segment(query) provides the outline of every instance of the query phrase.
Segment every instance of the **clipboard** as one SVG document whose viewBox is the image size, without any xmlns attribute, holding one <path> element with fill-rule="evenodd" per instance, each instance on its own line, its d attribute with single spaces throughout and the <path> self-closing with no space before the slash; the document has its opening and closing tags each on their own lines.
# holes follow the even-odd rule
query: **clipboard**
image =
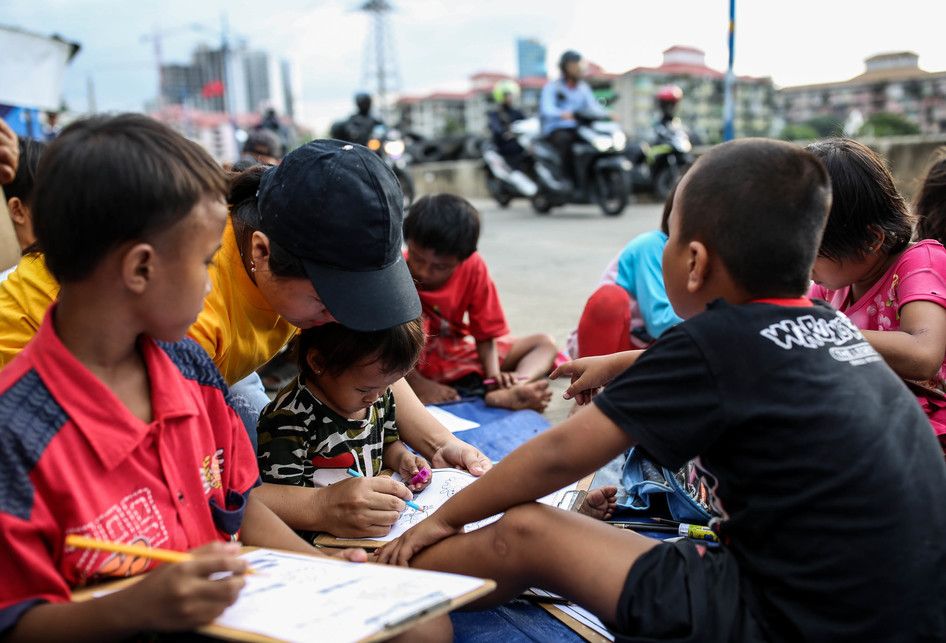
<svg viewBox="0 0 946 643">
<path fill-rule="evenodd" d="M 382 541 L 367 539 L 352 539 L 338 538 L 327 533 L 321 533 L 312 540 L 312 545 L 319 549 L 326 548 L 334 549 L 355 548 L 361 548 L 368 551 L 372 551 L 381 547 L 387 543 Z"/>
<path fill-rule="evenodd" d="M 556 609 L 554 605 L 546 603 L 538 603 L 538 606 L 550 614 L 583 639 L 592 643 L 611 643 L 611 641 L 572 617 L 558 609 Z"/>
<path fill-rule="evenodd" d="M 481 586 L 459 597 L 443 602 L 403 620 L 394 625 L 390 625 L 367 637 L 360 639 L 358 643 L 372 643 L 385 640 L 410 629 L 419 624 L 445 614 L 491 593 L 496 587 L 495 580 L 481 579 Z M 214 624 L 197 628 L 196 632 L 224 640 L 252 643 L 285 643 L 284 640 L 257 633 Z M 108 593 L 120 590 L 139 582 L 145 575 L 104 583 L 82 589 L 73 593 L 71 601 L 78 602 L 93 600 L 104 592 Z M 240 553 L 247 553 L 259 549 L 258 547 L 243 547 Z M 297 556 L 307 555 L 296 552 L 285 552 Z M 373 565 L 376 563 L 358 563 L 362 565 Z"/>
</svg>

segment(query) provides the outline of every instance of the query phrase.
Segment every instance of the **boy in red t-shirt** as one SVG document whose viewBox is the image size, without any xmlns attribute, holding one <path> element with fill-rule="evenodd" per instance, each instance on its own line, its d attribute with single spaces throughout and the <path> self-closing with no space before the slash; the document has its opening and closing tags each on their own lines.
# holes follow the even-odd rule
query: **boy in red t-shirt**
<svg viewBox="0 0 946 643">
<path fill-rule="evenodd" d="M 245 427 L 231 406 L 226 384 L 205 351 L 184 336 L 200 310 L 209 288 L 208 271 L 227 220 L 225 175 L 205 151 L 158 122 L 138 114 L 80 121 L 67 128 L 49 149 L 39 168 L 34 214 L 35 233 L 62 291 L 31 343 L 0 374 L 0 610 L 0 636 L 6 640 L 98 640 L 127 638 L 143 631 L 185 631 L 211 622 L 237 599 L 246 569 L 237 538 L 248 544 L 316 553 L 250 492 L 260 483 L 256 461 Z M 156 562 L 127 555 L 77 549 L 64 543 L 71 533 L 106 541 L 193 552 L 191 561 L 159 566 L 136 584 L 87 602 L 70 602 L 72 588 L 105 579 L 139 574 L 155 568 Z M 364 551 L 351 550 L 345 556 L 364 561 Z"/>
<path fill-rule="evenodd" d="M 448 194 L 422 197 L 414 204 L 404 222 L 404 235 L 407 246 L 406 260 L 418 287 L 428 341 L 417 367 L 406 379 L 424 403 L 443 403 L 459 399 L 459 390 L 485 390 L 485 400 L 488 405 L 504 408 L 544 410 L 551 397 L 546 378 L 552 367 L 558 349 L 549 335 L 538 334 L 516 339 L 511 337 L 496 289 L 483 259 L 476 251 L 480 228 L 479 214 L 467 200 Z"/>
</svg>

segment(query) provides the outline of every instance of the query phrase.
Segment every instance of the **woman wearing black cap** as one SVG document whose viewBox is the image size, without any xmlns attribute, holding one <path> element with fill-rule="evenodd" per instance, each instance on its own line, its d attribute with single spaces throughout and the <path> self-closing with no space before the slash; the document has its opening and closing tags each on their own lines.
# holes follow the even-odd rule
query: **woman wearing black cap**
<svg viewBox="0 0 946 643">
<path fill-rule="evenodd" d="M 401 193 L 393 174 L 376 155 L 361 147 L 333 141 L 315 141 L 290 153 L 277 168 L 253 167 L 233 180 L 230 197 L 231 215 L 210 273 L 211 290 L 198 317 L 188 334 L 208 352 L 230 386 L 242 381 L 277 354 L 300 328 L 338 321 L 357 330 L 385 329 L 420 316 L 420 304 L 408 270 L 401 257 Z M 392 525 L 410 494 L 406 487 L 387 478 L 345 480 L 329 489 L 298 489 L 289 506 L 272 507 L 296 528 L 317 531 L 329 523 L 334 533 L 363 532 L 366 525 Z M 40 254 L 19 265 L 0 288 L 0 368 L 29 342 L 60 289 Z M 455 438 L 429 414 L 403 380 L 395 384 L 400 434 L 436 467 L 453 466 L 480 475 L 492 465 L 477 449 Z M 255 440 L 255 418 L 268 399 L 264 394 L 254 407 L 240 411 Z M 266 498 L 265 484 L 259 495 Z"/>
<path fill-rule="evenodd" d="M 332 141 L 314 141 L 290 153 L 278 167 L 250 169 L 233 179 L 230 196 L 232 224 L 225 233 L 220 260 L 231 265 L 238 262 L 245 268 L 233 287 L 224 316 L 202 315 L 189 333 L 203 345 L 217 344 L 223 326 L 227 327 L 229 351 L 236 353 L 232 359 L 221 360 L 236 380 L 271 359 L 296 330 L 335 321 L 358 331 L 386 329 L 421 316 L 421 308 L 414 283 L 402 256 L 402 198 L 396 178 L 378 157 L 363 147 Z M 330 528 L 335 535 L 362 534 L 372 526 L 392 524 L 410 493 L 405 486 L 385 478 L 352 478 L 323 489 L 299 488 L 288 499 L 285 486 L 270 495 L 265 484 L 258 493 L 292 528 L 314 531 Z M 400 434 L 436 466 L 456 466 L 480 475 L 491 465 L 479 451 L 456 438 L 430 415 L 404 380 L 394 384 Z M 233 248 L 239 256 L 228 256 L 227 248 Z M 250 310 L 243 302 L 253 299 Z"/>
</svg>

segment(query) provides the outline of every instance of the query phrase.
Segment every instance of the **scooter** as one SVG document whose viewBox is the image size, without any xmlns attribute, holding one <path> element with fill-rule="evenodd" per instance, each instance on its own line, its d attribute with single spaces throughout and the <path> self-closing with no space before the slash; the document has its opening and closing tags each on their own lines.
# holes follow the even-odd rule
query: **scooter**
<svg viewBox="0 0 946 643">
<path fill-rule="evenodd" d="M 611 120 L 596 115 L 579 113 L 575 115 L 577 125 L 577 140 L 572 147 L 574 183 L 566 178 L 559 153 L 545 138 L 535 140 L 531 147 L 535 179 L 539 186 L 539 191 L 532 199 L 532 206 L 537 213 L 544 214 L 549 212 L 552 208 L 570 203 L 595 203 L 608 216 L 620 215 L 627 205 L 630 195 L 632 164 L 624 154 L 628 139 L 619 126 Z"/>
<path fill-rule="evenodd" d="M 486 185 L 490 194 L 499 205 L 504 208 L 515 198 L 532 198 L 538 193 L 539 189 L 535 182 L 524 170 L 513 168 L 499 152 L 492 140 L 485 140 L 481 147 L 486 177 Z M 512 122 L 510 129 L 523 149 L 527 149 L 531 142 L 538 134 L 538 123 L 536 119 L 526 119 Z M 531 169 L 532 162 L 527 154 L 522 161 L 524 168 Z"/>
<path fill-rule="evenodd" d="M 633 190 L 652 192 L 661 200 L 666 200 L 672 190 L 682 176 L 693 163 L 692 146 L 689 136 L 678 119 L 674 119 L 668 123 L 658 123 L 655 128 L 652 144 L 629 145 L 625 154 L 634 166 L 631 174 Z"/>
<path fill-rule="evenodd" d="M 403 195 L 403 204 L 404 210 L 408 209 L 414 200 L 415 188 L 408 166 L 411 161 L 411 156 L 407 148 L 405 138 L 399 130 L 379 123 L 373 129 L 367 145 L 369 149 L 377 153 L 393 171 L 399 181 Z"/>
</svg>

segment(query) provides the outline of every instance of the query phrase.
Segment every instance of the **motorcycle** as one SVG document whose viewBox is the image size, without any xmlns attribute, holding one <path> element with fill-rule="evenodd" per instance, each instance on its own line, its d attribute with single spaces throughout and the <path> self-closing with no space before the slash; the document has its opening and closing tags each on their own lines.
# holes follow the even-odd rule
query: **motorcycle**
<svg viewBox="0 0 946 643">
<path fill-rule="evenodd" d="M 546 139 L 537 139 L 531 146 L 535 179 L 539 186 L 539 191 L 531 199 L 534 210 L 541 214 L 548 213 L 552 208 L 569 203 L 595 203 L 608 216 L 620 215 L 627 205 L 630 195 L 630 174 L 633 166 L 624 153 L 628 138 L 618 125 L 609 119 L 594 115 L 580 113 L 575 115 L 577 125 L 577 140 L 573 146 L 573 166 L 571 174 L 574 178 L 574 184 L 566 179 L 559 153 Z"/>
<path fill-rule="evenodd" d="M 660 123 L 656 125 L 652 144 L 631 145 L 627 149 L 626 155 L 633 165 L 631 176 L 634 191 L 651 191 L 662 200 L 666 200 L 672 190 L 682 176 L 693 163 L 692 146 L 689 136 L 677 118 L 667 123 Z"/>
<path fill-rule="evenodd" d="M 390 128 L 383 124 L 378 124 L 373 129 L 367 144 L 368 148 L 378 154 L 392 170 L 400 183 L 403 195 L 403 207 L 406 211 L 414 201 L 415 187 L 408 166 L 411 161 L 411 155 L 408 149 L 406 139 L 398 129 Z"/>
<path fill-rule="evenodd" d="M 529 175 L 521 169 L 513 168 L 499 152 L 492 140 L 486 140 L 482 145 L 482 155 L 486 177 L 486 185 L 490 194 L 499 205 L 504 208 L 515 198 L 521 197 L 530 199 L 538 193 L 539 188 Z M 536 119 L 524 119 L 512 123 L 509 128 L 523 149 L 527 149 L 531 142 L 538 134 L 538 123 Z M 522 159 L 523 167 L 528 169 L 531 165 L 531 160 L 527 156 Z"/>
</svg>

